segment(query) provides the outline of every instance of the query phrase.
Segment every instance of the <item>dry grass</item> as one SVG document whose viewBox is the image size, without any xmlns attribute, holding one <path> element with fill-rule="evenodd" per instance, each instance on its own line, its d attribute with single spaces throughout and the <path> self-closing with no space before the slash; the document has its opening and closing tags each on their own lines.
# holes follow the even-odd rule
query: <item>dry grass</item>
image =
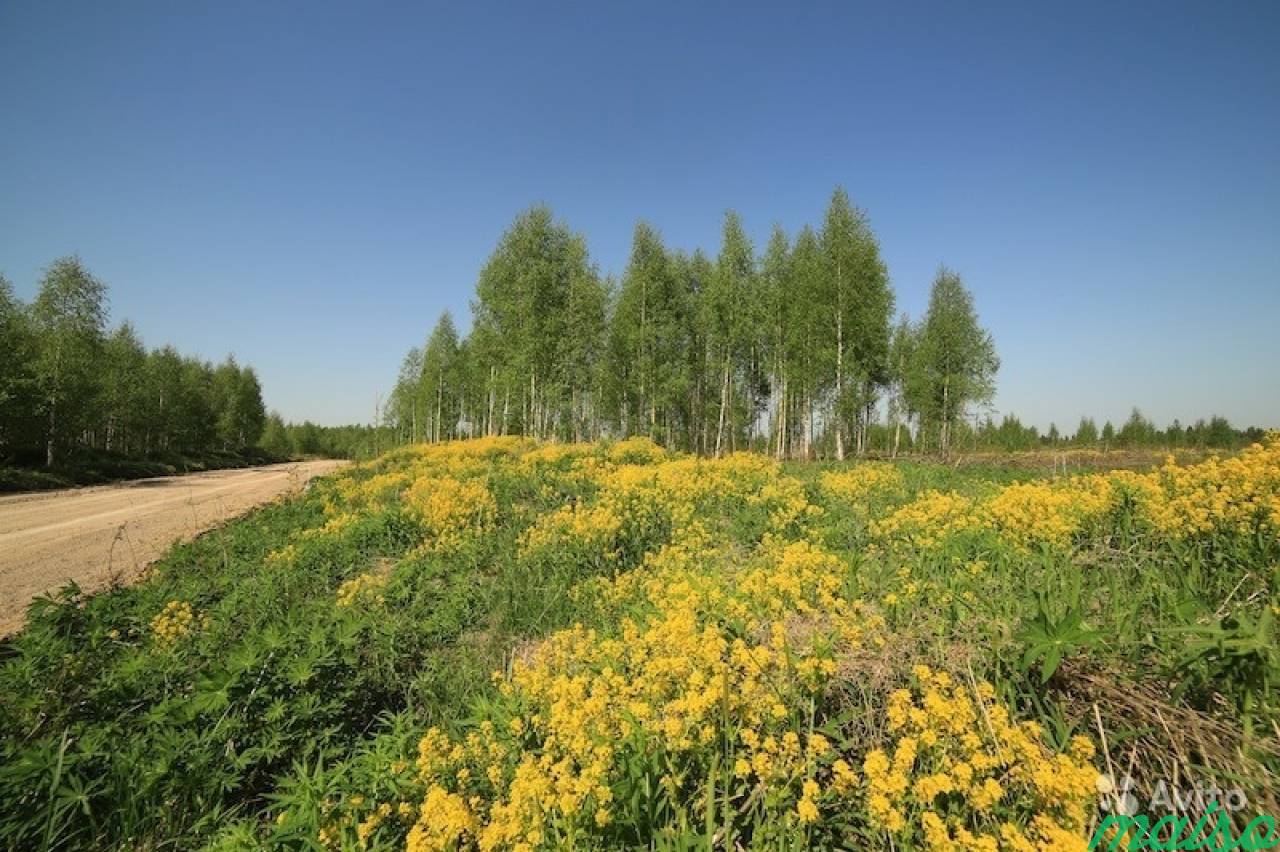
<svg viewBox="0 0 1280 852">
<path fill-rule="evenodd" d="M 1120 673 L 1091 670 L 1074 661 L 1064 661 L 1053 679 L 1073 719 L 1092 729 L 1095 715 L 1100 718 L 1108 745 L 1108 757 L 1116 777 L 1132 776 L 1140 790 L 1152 790 L 1161 779 L 1182 790 L 1209 776 L 1222 789 L 1239 788 L 1248 796 L 1250 813 L 1275 813 L 1280 811 L 1280 781 L 1259 758 L 1280 756 L 1280 734 L 1255 736 L 1247 743 L 1233 708 L 1223 703 L 1220 713 L 1207 713 L 1169 700 L 1170 686 L 1135 672 Z"/>
</svg>

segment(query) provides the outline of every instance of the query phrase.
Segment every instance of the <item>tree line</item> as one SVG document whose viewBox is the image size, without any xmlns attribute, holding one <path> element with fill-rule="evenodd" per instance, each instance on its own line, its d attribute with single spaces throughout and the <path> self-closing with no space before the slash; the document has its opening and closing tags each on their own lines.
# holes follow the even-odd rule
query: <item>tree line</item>
<svg viewBox="0 0 1280 852">
<path fill-rule="evenodd" d="M 313 456 L 362 460 L 371 458 L 404 442 L 391 426 L 356 425 L 322 426 L 309 421 L 299 423 L 285 422 L 277 412 L 271 412 L 267 416 L 259 446 L 270 455 L 280 458 Z"/>
<path fill-rule="evenodd" d="M 1160 428 L 1135 407 L 1118 429 L 1111 421 L 1105 421 L 1100 429 L 1095 418 L 1082 417 L 1073 433 L 1061 432 L 1054 423 L 1043 434 L 1034 426 L 1024 425 L 1015 415 L 1005 415 L 999 423 L 988 417 L 975 427 L 968 429 L 960 443 L 968 449 L 1016 451 L 1050 447 L 1074 447 L 1099 449 L 1122 448 L 1202 448 L 1225 449 L 1239 448 L 1261 440 L 1265 435 L 1265 430 L 1259 427 L 1235 428 L 1226 417 L 1216 416 L 1187 425 L 1175 420 L 1164 429 Z"/>
<path fill-rule="evenodd" d="M 17 299 L 12 284 L 0 274 L 0 453 L 1 461 L 19 465 L 70 466 L 83 451 L 101 451 L 135 457 L 236 451 L 256 445 L 263 430 L 265 415 L 259 380 L 251 367 L 239 365 L 231 355 L 218 365 L 181 354 L 170 345 L 148 350 L 128 321 L 108 329 L 107 286 L 88 271 L 78 257 L 64 257 L 49 264 L 30 305 Z"/>
<path fill-rule="evenodd" d="M 784 457 L 809 458 L 865 454 L 881 439 L 894 451 L 906 441 L 946 451 L 971 408 L 992 398 L 998 361 L 990 335 L 980 327 L 971 295 L 955 272 L 939 268 L 924 317 L 894 319 L 895 295 L 868 217 L 837 187 L 819 227 L 806 226 L 793 236 L 775 226 L 762 252 L 752 244 L 737 213 L 726 212 L 718 254 L 669 250 L 653 225 L 638 223 L 621 281 L 600 274 L 590 258 L 585 239 L 540 205 L 517 216 L 477 277 L 470 334 L 463 337 L 446 311 L 423 345 L 407 353 L 385 415 L 400 441 L 439 441 L 462 436 L 512 434 L 569 440 L 645 435 L 666 446 L 714 456 L 751 446 Z"/>
</svg>

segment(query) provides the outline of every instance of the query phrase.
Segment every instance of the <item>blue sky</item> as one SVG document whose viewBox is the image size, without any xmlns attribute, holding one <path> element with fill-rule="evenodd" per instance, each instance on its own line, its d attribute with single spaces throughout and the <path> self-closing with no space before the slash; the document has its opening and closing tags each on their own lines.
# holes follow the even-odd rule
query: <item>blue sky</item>
<svg viewBox="0 0 1280 852">
<path fill-rule="evenodd" d="M 502 230 L 519 210 L 542 200 L 585 236 L 602 271 L 621 272 L 636 219 L 654 222 L 671 246 L 716 248 L 723 210 L 737 209 L 761 245 L 774 221 L 792 231 L 819 218 L 836 183 L 870 214 L 903 309 L 918 316 L 939 262 L 962 273 L 1003 359 L 995 408 L 1040 425 L 1072 426 L 1083 412 L 1120 421 L 1135 404 L 1161 422 L 1223 413 L 1236 421 L 1280 425 L 1280 3 L 847 4 L 474 4 L 275 2 L 52 3 L 0 1 L 0 267 L 28 299 L 48 261 L 74 251 L 110 286 L 113 319 L 131 318 L 150 345 L 166 342 L 215 360 L 230 352 L 259 368 L 268 403 L 289 418 L 335 423 L 369 419 L 409 346 L 420 343 L 443 308 L 464 320 L 476 275 Z"/>
</svg>

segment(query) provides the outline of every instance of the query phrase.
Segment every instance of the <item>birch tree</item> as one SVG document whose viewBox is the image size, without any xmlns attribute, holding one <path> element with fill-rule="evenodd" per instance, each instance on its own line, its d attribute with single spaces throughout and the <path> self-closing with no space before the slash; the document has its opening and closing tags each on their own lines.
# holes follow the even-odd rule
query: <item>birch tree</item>
<svg viewBox="0 0 1280 852">
<path fill-rule="evenodd" d="M 903 428 L 910 429 L 910 421 L 914 414 L 909 388 L 912 378 L 911 373 L 916 361 L 915 354 L 919 334 L 907 316 L 903 314 L 891 333 L 888 355 L 888 414 L 890 433 L 890 455 L 896 458 L 901 447 Z"/>
<path fill-rule="evenodd" d="M 835 350 L 830 345 L 829 327 L 830 305 L 823 300 L 827 293 L 824 258 L 820 239 L 813 229 L 806 225 L 798 233 L 791 252 L 788 267 L 790 297 L 794 308 L 787 323 L 788 375 L 786 380 L 790 423 L 787 455 L 807 459 L 813 457 L 820 424 L 821 410 L 833 384 Z"/>
<path fill-rule="evenodd" d="M 973 404 L 989 402 L 994 392 L 994 378 L 999 365 L 991 335 L 980 327 L 971 295 L 965 288 L 959 275 L 941 266 L 933 283 L 928 308 L 922 324 L 917 360 L 921 390 L 919 397 L 921 410 L 938 428 L 938 447 L 944 455 L 949 453 L 954 425 Z"/>
<path fill-rule="evenodd" d="M 832 422 L 837 458 L 844 459 L 846 450 L 846 432 L 853 437 L 858 452 L 865 451 L 866 430 L 876 398 L 876 391 L 887 380 L 887 357 L 889 330 L 894 301 L 886 269 L 880 257 L 879 247 L 864 212 L 852 206 L 845 190 L 836 188 L 827 210 L 821 235 L 826 287 L 821 295 L 829 316 L 830 346 L 833 350 Z"/>
<path fill-rule="evenodd" d="M 45 427 L 45 465 L 52 468 L 58 457 L 58 450 L 70 444 L 79 431 L 88 426 L 87 416 L 98 393 L 94 373 L 101 352 L 106 316 L 106 289 L 104 284 L 88 272 L 77 257 L 67 257 L 56 261 L 48 267 L 30 312 L 37 339 L 37 352 L 34 369 Z"/>
<path fill-rule="evenodd" d="M 598 299 L 594 291 L 599 285 L 587 253 L 585 240 L 557 221 L 548 207 L 539 205 L 521 214 L 504 234 L 480 274 L 473 309 L 478 338 L 475 354 L 490 365 L 488 418 L 491 433 L 505 432 L 514 418 L 524 434 L 542 438 L 555 432 L 565 416 L 577 377 L 566 366 L 567 359 L 592 352 L 598 344 L 580 346 L 581 327 L 569 328 Z M 494 427 L 499 395 L 501 399 L 500 427 Z M 597 335 L 603 328 L 603 322 L 591 325 Z M 518 411 L 513 419 L 513 402 Z"/>
<path fill-rule="evenodd" d="M 118 451 L 126 453 L 142 451 L 147 417 L 146 373 L 147 350 L 131 324 L 125 321 L 106 339 L 99 379 L 102 384 L 101 415 L 105 421 L 104 448 L 109 451 Z"/>
<path fill-rule="evenodd" d="M 610 329 L 609 346 L 612 389 L 610 393 L 616 420 L 623 434 L 644 434 L 659 440 L 670 426 L 672 411 L 678 404 L 684 336 L 681 320 L 684 308 L 676 268 L 657 231 L 642 221 L 635 228 L 631 253 L 617 297 Z"/>
<path fill-rule="evenodd" d="M 421 369 L 416 386 L 416 398 L 425 415 L 425 439 L 436 443 L 453 437 L 458 417 L 458 405 L 460 378 L 458 366 L 458 334 L 450 313 L 446 310 L 439 318 L 428 339 L 421 358 Z"/>
<path fill-rule="evenodd" d="M 703 302 L 703 315 L 712 353 L 715 358 L 719 384 L 716 428 L 713 452 L 717 456 L 722 455 L 728 447 L 735 424 L 733 414 L 735 400 L 746 401 L 741 379 L 749 362 L 756 298 L 754 253 L 737 213 L 728 210 L 724 219 L 721 248 L 716 262 L 715 271 Z"/>
</svg>

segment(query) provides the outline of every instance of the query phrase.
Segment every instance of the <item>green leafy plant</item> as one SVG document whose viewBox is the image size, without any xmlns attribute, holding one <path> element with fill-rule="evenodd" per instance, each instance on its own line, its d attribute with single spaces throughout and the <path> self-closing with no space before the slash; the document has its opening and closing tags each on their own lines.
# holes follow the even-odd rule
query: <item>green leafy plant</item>
<svg viewBox="0 0 1280 852">
<path fill-rule="evenodd" d="M 1184 653 L 1174 666 L 1174 671 L 1182 679 L 1176 692 L 1216 690 L 1229 697 L 1235 704 L 1241 715 L 1242 724 L 1248 737 L 1258 716 L 1272 714 L 1272 686 L 1280 683 L 1280 646 L 1276 641 L 1274 613 L 1270 607 L 1264 607 L 1256 618 L 1246 613 L 1227 615 L 1212 625 L 1184 627 L 1176 631 L 1190 637 Z"/>
<path fill-rule="evenodd" d="M 1014 639 L 1024 647 L 1022 662 L 1023 670 L 1028 673 L 1038 668 L 1040 684 L 1046 683 L 1055 673 L 1064 659 L 1082 651 L 1100 646 L 1102 635 L 1087 624 L 1079 604 L 1078 596 L 1063 607 L 1055 607 L 1047 594 L 1041 591 L 1037 596 L 1037 609 L 1035 617 L 1024 623 Z"/>
</svg>

